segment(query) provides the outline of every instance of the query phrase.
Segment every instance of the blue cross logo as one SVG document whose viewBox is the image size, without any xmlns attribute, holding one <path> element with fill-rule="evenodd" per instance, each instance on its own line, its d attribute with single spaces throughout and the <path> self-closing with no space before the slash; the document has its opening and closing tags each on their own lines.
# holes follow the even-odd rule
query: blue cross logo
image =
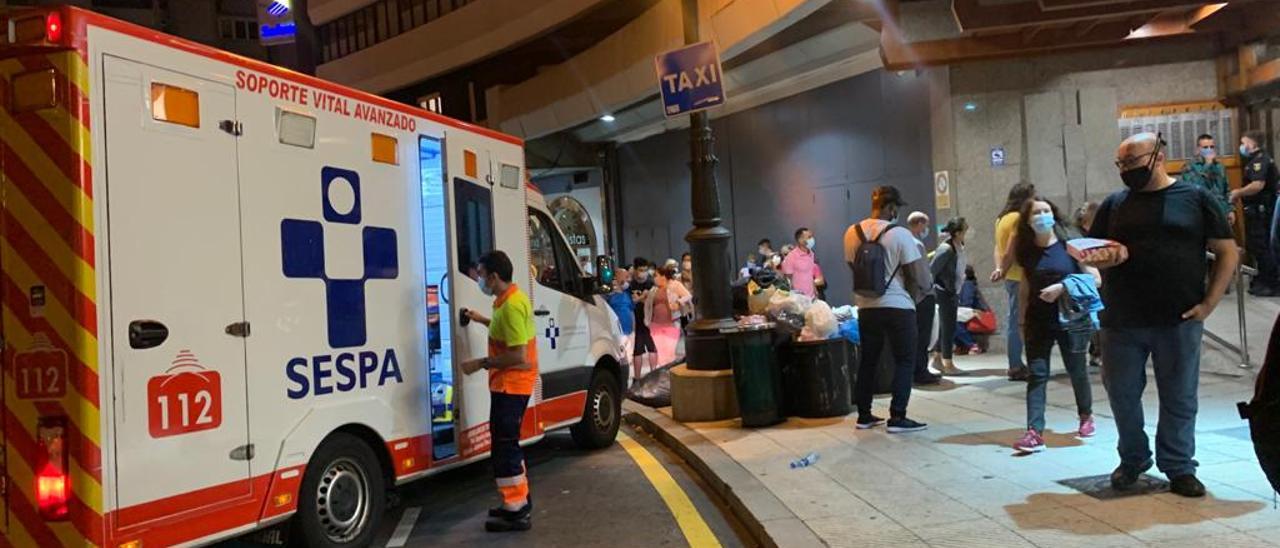
<svg viewBox="0 0 1280 548">
<path fill-rule="evenodd" d="M 546 335 L 550 342 L 551 350 L 555 350 L 557 345 L 556 341 L 560 334 L 560 329 L 556 324 L 554 319 L 551 319 L 548 327 L 545 331 Z"/>
<path fill-rule="evenodd" d="M 366 281 L 374 279 L 394 279 L 398 277 L 397 237 L 395 230 L 382 227 L 366 226 L 362 227 L 363 277 L 354 279 L 331 279 L 326 272 L 323 222 L 313 220 L 285 219 L 281 221 L 281 236 L 283 273 L 287 278 L 318 279 L 324 282 L 326 289 L 329 346 L 336 348 L 360 346 L 367 342 L 365 288 Z M 321 173 L 322 209 L 324 221 L 359 226 L 362 220 L 360 184 L 359 175 L 353 171 L 332 167 L 324 167 Z M 354 202 L 349 211 L 341 212 L 330 200 L 329 188 L 337 179 L 348 183 L 354 195 Z"/>
</svg>

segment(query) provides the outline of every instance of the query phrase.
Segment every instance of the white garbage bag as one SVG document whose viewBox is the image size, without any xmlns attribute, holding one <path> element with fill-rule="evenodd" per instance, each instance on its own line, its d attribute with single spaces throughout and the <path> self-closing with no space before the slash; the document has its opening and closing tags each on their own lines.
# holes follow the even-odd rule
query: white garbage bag
<svg viewBox="0 0 1280 548">
<path fill-rule="evenodd" d="M 839 330 L 839 323 L 829 305 L 823 301 L 819 300 L 813 302 L 805 313 L 805 329 L 809 331 L 819 340 L 824 340 L 835 336 Z"/>
</svg>

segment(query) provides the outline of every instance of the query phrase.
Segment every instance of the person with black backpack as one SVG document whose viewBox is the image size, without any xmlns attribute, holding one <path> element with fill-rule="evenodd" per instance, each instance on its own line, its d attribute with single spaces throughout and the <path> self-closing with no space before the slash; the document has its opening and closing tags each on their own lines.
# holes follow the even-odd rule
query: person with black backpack
<svg viewBox="0 0 1280 548">
<path fill-rule="evenodd" d="M 888 433 L 903 433 L 924 430 L 928 425 L 907 418 L 907 408 L 912 387 L 917 338 L 916 303 L 924 298 L 933 284 L 928 263 L 920 252 L 910 231 L 896 222 L 900 208 L 906 205 L 895 186 L 878 186 L 873 192 L 871 217 L 849 227 L 844 236 L 845 257 L 853 273 L 854 300 L 859 309 L 859 326 L 864 351 L 859 367 L 855 398 L 858 411 L 857 429 L 871 429 L 887 421 L 872 414 L 871 406 L 876 385 L 877 367 L 887 342 L 893 355 L 894 369 Z"/>
</svg>

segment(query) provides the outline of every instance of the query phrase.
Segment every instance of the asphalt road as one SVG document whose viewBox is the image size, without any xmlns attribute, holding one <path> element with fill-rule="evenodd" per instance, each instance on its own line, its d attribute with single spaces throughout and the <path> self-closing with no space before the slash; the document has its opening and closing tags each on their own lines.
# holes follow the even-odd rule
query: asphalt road
<svg viewBox="0 0 1280 548">
<path fill-rule="evenodd" d="M 567 433 L 557 433 L 526 449 L 535 508 L 531 532 L 497 534 L 484 532 L 485 513 L 498 500 L 487 460 L 401 487 L 397 504 L 386 512 L 373 546 L 493 546 L 534 547 L 609 546 L 613 547 L 696 546 L 746 546 L 741 530 L 681 459 L 644 434 L 624 426 L 620 441 L 601 451 L 578 450 Z M 225 543 L 223 548 L 257 546 L 244 541 Z"/>
</svg>

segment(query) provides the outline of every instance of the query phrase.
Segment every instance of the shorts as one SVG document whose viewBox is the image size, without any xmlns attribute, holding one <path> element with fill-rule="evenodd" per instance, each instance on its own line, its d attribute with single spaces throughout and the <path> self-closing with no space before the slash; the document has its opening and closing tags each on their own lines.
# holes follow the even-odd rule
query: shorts
<svg viewBox="0 0 1280 548">
<path fill-rule="evenodd" d="M 648 327 L 637 327 L 634 333 L 634 348 L 632 356 L 641 356 L 646 354 L 657 353 L 657 347 L 652 335 Z"/>
</svg>

